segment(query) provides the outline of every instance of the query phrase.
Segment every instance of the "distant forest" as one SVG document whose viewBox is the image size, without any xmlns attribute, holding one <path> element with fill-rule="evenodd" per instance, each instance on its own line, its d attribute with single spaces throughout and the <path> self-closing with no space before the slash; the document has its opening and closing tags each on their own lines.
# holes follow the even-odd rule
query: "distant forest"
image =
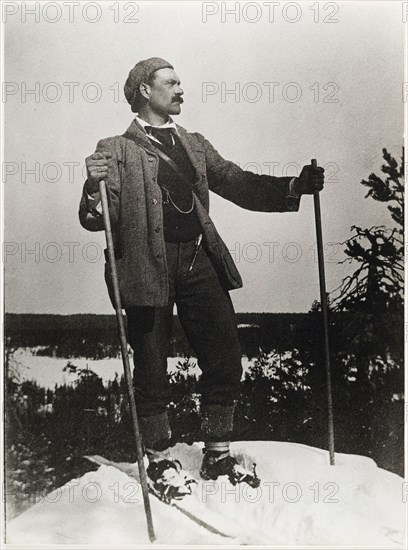
<svg viewBox="0 0 408 550">
<path fill-rule="evenodd" d="M 43 347 L 36 354 L 68 358 L 77 357 L 85 357 L 91 359 L 99 359 L 118 356 L 119 348 L 115 315 L 77 314 L 73 315 L 27 314 L 5 313 L 5 335 L 8 348 L 27 347 Z M 251 358 L 257 356 L 260 350 L 266 353 L 283 346 L 290 348 L 299 346 L 305 337 L 305 324 L 311 322 L 307 313 L 237 313 L 236 316 L 241 344 L 243 354 Z M 189 356 L 194 355 L 185 337 L 177 316 L 174 317 L 173 337 L 169 345 L 168 356 Z"/>
</svg>

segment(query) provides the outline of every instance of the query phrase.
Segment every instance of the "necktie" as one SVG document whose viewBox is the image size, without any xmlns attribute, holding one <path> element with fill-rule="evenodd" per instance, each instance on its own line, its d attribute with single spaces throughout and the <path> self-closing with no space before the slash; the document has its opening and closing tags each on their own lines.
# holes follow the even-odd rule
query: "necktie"
<svg viewBox="0 0 408 550">
<path fill-rule="evenodd" d="M 165 147 L 170 148 L 174 147 L 174 140 L 172 136 L 173 132 L 173 128 L 163 128 L 147 127 L 147 132 L 153 136 L 161 142 Z"/>
</svg>

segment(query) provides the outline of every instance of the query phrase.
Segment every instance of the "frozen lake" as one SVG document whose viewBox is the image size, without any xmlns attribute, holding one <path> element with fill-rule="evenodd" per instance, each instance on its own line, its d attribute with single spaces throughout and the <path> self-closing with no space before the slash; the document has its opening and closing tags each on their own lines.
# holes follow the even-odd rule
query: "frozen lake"
<svg viewBox="0 0 408 550">
<path fill-rule="evenodd" d="M 121 358 L 109 358 L 98 360 L 93 360 L 85 358 L 76 358 L 68 359 L 34 355 L 35 351 L 31 349 L 25 349 L 19 348 L 13 355 L 20 378 L 20 380 L 33 380 L 39 385 L 43 387 L 53 389 L 55 385 L 72 384 L 78 379 L 78 375 L 63 371 L 68 362 L 81 369 L 88 368 L 97 374 L 105 382 L 114 379 L 116 374 L 120 377 L 123 372 L 123 367 Z M 184 357 L 168 357 L 168 372 L 176 372 L 178 362 L 184 362 Z M 201 372 L 196 363 L 196 359 L 191 357 L 191 361 L 195 365 L 187 372 L 199 374 Z M 244 372 L 252 362 L 247 357 L 243 357 L 242 361 Z"/>
</svg>

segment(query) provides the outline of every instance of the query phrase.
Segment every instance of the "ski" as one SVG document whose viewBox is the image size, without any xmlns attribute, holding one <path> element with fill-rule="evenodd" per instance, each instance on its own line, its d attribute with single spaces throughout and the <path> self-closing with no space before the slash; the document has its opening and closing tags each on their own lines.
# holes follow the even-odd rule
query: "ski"
<svg viewBox="0 0 408 550">
<path fill-rule="evenodd" d="M 168 503 L 164 502 L 149 486 L 150 493 L 158 499 L 163 505 L 174 507 L 192 521 L 209 532 L 213 534 L 221 536 L 221 537 L 234 540 L 236 536 L 229 534 L 215 526 L 203 520 L 197 515 L 198 511 L 194 510 L 194 502 L 188 494 L 182 501 L 175 501 L 173 500 Z M 110 466 L 115 468 L 140 482 L 137 472 L 137 465 L 122 463 L 117 463 L 107 459 L 99 455 L 90 455 L 83 457 L 91 462 L 99 465 Z M 206 514 L 208 515 L 208 511 L 206 508 Z"/>
</svg>

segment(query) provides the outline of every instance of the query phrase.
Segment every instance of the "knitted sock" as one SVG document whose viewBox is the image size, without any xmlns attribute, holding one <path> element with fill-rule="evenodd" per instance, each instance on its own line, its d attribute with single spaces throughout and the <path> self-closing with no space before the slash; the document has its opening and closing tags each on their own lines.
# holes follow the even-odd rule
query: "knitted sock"
<svg viewBox="0 0 408 550">
<path fill-rule="evenodd" d="M 150 448 L 146 448 L 145 450 L 149 463 L 156 462 L 165 459 L 169 459 L 170 457 L 170 452 L 169 448 L 166 449 L 162 451 L 158 451 L 154 449 Z"/>
<path fill-rule="evenodd" d="M 166 450 L 170 445 L 171 435 L 171 431 L 168 417 L 166 412 L 161 414 L 145 417 L 140 417 L 140 426 L 143 442 L 146 449 L 150 449 L 161 452 Z"/>
<path fill-rule="evenodd" d="M 213 463 L 226 457 L 229 456 L 230 446 L 230 441 L 220 441 L 222 442 L 216 441 L 218 442 L 206 442 L 203 451 L 207 456 L 209 463 Z"/>
<path fill-rule="evenodd" d="M 231 437 L 233 429 L 234 405 L 204 404 L 201 408 L 201 414 L 202 418 L 201 427 L 202 437 L 204 441 L 215 442 L 228 442 Z"/>
</svg>

